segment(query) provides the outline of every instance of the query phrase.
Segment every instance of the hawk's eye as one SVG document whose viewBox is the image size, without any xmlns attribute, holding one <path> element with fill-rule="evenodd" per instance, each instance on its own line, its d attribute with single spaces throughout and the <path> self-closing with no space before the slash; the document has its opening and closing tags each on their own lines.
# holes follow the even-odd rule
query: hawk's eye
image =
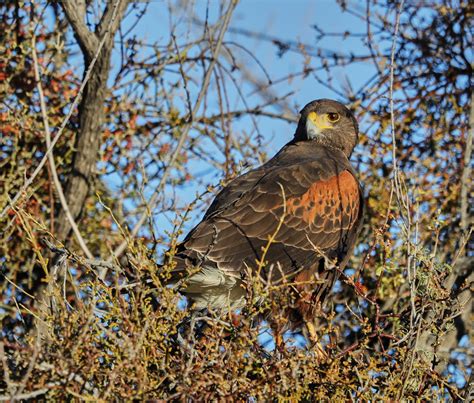
<svg viewBox="0 0 474 403">
<path fill-rule="evenodd" d="M 340 115 L 337 113 L 327 113 L 327 118 L 329 122 L 334 123 L 340 120 Z"/>
</svg>

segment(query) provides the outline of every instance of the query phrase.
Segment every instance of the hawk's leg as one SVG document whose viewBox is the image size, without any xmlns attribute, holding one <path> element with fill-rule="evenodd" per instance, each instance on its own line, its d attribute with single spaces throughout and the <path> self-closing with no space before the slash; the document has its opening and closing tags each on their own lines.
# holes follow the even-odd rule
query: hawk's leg
<svg viewBox="0 0 474 403">
<path fill-rule="evenodd" d="M 316 354 L 316 355 L 320 360 L 324 360 L 328 358 L 327 354 L 319 340 L 319 337 L 316 330 L 314 323 L 310 321 L 305 321 L 305 328 L 304 328 L 306 335 L 305 335 L 310 344 L 310 348 L 312 348 Z"/>
<path fill-rule="evenodd" d="M 305 324 L 306 330 L 308 334 L 307 337 L 311 344 L 317 343 L 318 341 L 318 336 L 315 328 L 314 323 L 310 322 L 311 321 L 306 321 Z"/>
<path fill-rule="evenodd" d="M 275 344 L 275 352 L 278 354 L 283 355 L 286 353 L 286 349 L 285 342 L 283 336 L 283 332 L 284 334 L 282 327 L 277 323 L 271 320 L 270 327 L 272 330 L 273 335 Z"/>
</svg>

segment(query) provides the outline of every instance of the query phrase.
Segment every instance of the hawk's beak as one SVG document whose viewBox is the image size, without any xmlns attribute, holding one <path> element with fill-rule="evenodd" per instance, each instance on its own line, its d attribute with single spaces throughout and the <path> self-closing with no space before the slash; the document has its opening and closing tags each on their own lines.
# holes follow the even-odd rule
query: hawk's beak
<svg viewBox="0 0 474 403">
<path fill-rule="evenodd" d="M 320 115 L 315 112 L 311 112 L 308 116 L 308 120 L 312 120 L 310 121 L 320 130 L 328 129 L 334 127 L 327 121 L 326 116 L 326 114 Z"/>
<path fill-rule="evenodd" d="M 306 123 L 306 129 L 308 137 L 312 138 L 316 137 L 321 134 L 324 129 L 329 129 L 333 127 L 326 119 L 326 114 L 320 115 L 315 112 L 309 112 Z"/>
</svg>

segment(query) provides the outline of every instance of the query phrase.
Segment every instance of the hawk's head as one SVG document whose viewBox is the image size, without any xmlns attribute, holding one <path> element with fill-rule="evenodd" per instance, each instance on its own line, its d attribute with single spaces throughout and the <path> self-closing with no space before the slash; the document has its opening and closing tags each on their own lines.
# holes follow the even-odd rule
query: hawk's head
<svg viewBox="0 0 474 403">
<path fill-rule="evenodd" d="M 345 106 L 337 101 L 326 99 L 320 99 L 308 103 L 300 112 L 301 116 L 298 125 L 294 140 L 297 141 L 315 141 L 320 143 L 329 147 L 340 149 L 349 157 L 356 144 L 358 136 L 358 125 L 356 120 L 351 111 Z"/>
</svg>

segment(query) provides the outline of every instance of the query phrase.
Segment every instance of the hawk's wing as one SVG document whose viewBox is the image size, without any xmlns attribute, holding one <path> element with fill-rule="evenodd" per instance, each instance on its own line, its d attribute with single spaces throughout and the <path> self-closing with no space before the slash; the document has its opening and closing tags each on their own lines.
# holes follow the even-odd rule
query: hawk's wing
<svg viewBox="0 0 474 403">
<path fill-rule="evenodd" d="M 257 267 L 265 252 L 264 260 L 270 264 L 279 264 L 285 274 L 290 274 L 301 267 L 310 265 L 323 255 L 342 259 L 352 244 L 361 210 L 361 198 L 359 186 L 346 157 L 341 153 L 318 149 L 307 157 L 300 155 L 293 159 L 291 151 L 283 149 L 273 160 L 261 167 L 237 178 L 219 193 L 202 221 L 189 234 L 178 248 L 176 273 L 183 272 L 186 266 L 207 265 L 229 272 L 238 272 L 246 267 Z"/>
</svg>

